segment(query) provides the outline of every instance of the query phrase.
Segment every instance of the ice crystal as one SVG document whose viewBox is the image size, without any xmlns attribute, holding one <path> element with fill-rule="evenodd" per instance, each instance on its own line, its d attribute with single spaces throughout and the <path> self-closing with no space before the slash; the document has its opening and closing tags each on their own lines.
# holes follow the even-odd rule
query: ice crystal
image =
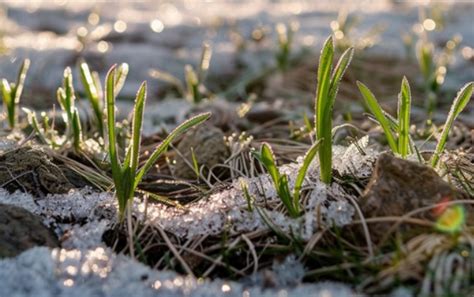
<svg viewBox="0 0 474 297">
<path fill-rule="evenodd" d="M 340 227 L 349 224 L 352 220 L 355 210 L 351 205 L 344 201 L 331 201 L 327 210 L 326 216 L 326 220 L 328 224 L 333 224 Z"/>
<path fill-rule="evenodd" d="M 305 270 L 303 264 L 299 261 L 298 261 L 294 255 L 289 255 L 291 256 L 286 257 L 284 261 L 280 263 L 276 262 L 273 263 L 272 268 L 273 271 L 277 277 L 278 284 L 282 287 L 295 286 L 301 283 L 305 274 Z"/>
<path fill-rule="evenodd" d="M 360 178 L 369 177 L 372 172 L 373 165 L 379 153 L 368 146 L 369 136 L 365 136 L 353 143 L 348 147 L 335 146 L 333 149 L 334 151 L 333 163 L 334 169 L 338 171 L 342 175 L 351 175 Z"/>
</svg>

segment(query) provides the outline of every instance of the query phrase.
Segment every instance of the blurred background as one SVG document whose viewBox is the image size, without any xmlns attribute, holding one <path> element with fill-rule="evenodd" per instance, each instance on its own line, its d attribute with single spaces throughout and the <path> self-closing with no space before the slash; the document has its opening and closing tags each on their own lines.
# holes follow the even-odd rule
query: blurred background
<svg viewBox="0 0 474 297">
<path fill-rule="evenodd" d="M 31 58 L 31 65 L 22 99 L 23 104 L 38 109 L 49 107 L 55 102 L 55 91 L 60 85 L 64 68 L 70 66 L 77 81 L 77 64 L 84 60 L 103 78 L 111 64 L 126 62 L 131 66 L 127 82 L 120 95 L 122 99 L 133 98 L 142 80 L 149 81 L 149 98 L 156 101 L 177 94 L 172 92 L 173 84 L 164 74 L 170 74 L 180 80 L 184 78 L 184 66 L 188 64 L 196 66 L 202 54 L 203 43 L 208 44 L 213 51 L 205 86 L 215 94 L 233 94 L 226 91 L 248 76 L 273 67 L 283 38 L 291 31 L 291 66 L 304 64 L 308 71 L 290 76 L 295 80 L 306 80 L 313 84 L 318 53 L 325 38 L 333 32 L 340 48 L 356 45 L 358 57 L 367 57 L 357 78 L 378 86 L 377 76 L 391 82 L 391 76 L 386 72 L 394 72 L 394 95 L 404 73 L 423 85 L 423 79 L 416 61 L 416 45 L 421 39 L 434 45 L 434 53 L 442 58 L 440 74 L 449 73 L 439 78 L 444 90 L 457 89 L 465 82 L 474 77 L 474 4 L 470 1 L 279 1 L 215 1 L 211 0 L 161 1 L 71 1 L 64 0 L 25 1 L 0 1 L 0 76 L 14 81 L 23 58 Z M 266 92 L 250 91 L 273 98 L 286 96 L 278 90 L 280 83 L 276 83 Z M 235 93 L 231 99 L 241 100 L 252 92 Z M 350 89 L 341 96 L 352 97 Z M 81 92 L 81 85 L 77 82 L 77 89 Z M 441 57 L 447 50 L 450 55 Z M 355 92 L 352 99 L 358 98 Z"/>
</svg>

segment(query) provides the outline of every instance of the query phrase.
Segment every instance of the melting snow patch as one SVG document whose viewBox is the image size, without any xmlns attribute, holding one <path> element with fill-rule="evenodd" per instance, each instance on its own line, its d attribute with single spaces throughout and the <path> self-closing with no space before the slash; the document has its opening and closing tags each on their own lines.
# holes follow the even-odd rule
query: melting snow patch
<svg viewBox="0 0 474 297">
<path fill-rule="evenodd" d="M 320 182 L 317 161 L 312 164 L 302 187 L 310 191 L 309 197 L 304 205 L 305 215 L 297 219 L 291 219 L 280 211 L 272 210 L 280 201 L 270 177 L 265 175 L 254 178 L 236 180 L 229 189 L 214 194 L 182 209 L 171 208 L 163 205 L 156 205 L 149 206 L 147 212 L 148 220 L 181 237 L 192 238 L 207 235 L 217 235 L 225 229 L 232 234 L 262 230 L 268 228 L 266 224 L 258 210 L 249 211 L 247 201 L 241 189 L 242 181 L 247 185 L 249 194 L 255 199 L 255 204 L 265 209 L 265 213 L 273 224 L 285 232 L 293 232 L 307 241 L 319 227 L 317 217 L 320 215 L 324 216 L 322 222 L 328 225 L 336 224 L 342 226 L 351 222 L 354 212 L 354 207 L 345 200 L 348 195 L 338 184 L 326 185 Z M 356 155 L 353 151 L 355 147 L 349 146 L 334 157 L 343 164 L 348 163 L 349 155 L 356 170 L 363 169 L 368 171 L 364 174 L 370 174 L 372 166 L 367 165 L 374 155 Z M 288 176 L 290 189 L 294 188 L 295 178 L 302 163 L 301 157 L 297 163 L 285 165 L 279 168 L 280 172 Z M 341 164 L 340 170 L 346 170 Z M 265 205 L 272 206 L 269 210 Z"/>
<path fill-rule="evenodd" d="M 351 175 L 358 178 L 365 178 L 370 176 L 372 172 L 373 166 L 377 158 L 380 153 L 376 151 L 368 146 L 369 136 L 365 136 L 353 143 L 348 147 L 338 146 L 334 146 L 333 150 L 334 152 L 333 163 L 334 169 L 338 171 L 342 175 Z"/>
<path fill-rule="evenodd" d="M 94 249 L 73 250 L 38 248 L 31 249 L 15 258 L 0 261 L 0 296 L 31 297 L 47 297 L 51 296 L 64 297 L 82 297 L 86 296 L 119 297 L 138 296 L 142 297 L 161 296 L 173 297 L 188 296 L 202 297 L 209 296 L 310 296 L 353 296 L 354 292 L 347 286 L 339 283 L 325 282 L 317 284 L 307 284 L 285 289 L 263 289 L 259 286 L 252 286 L 246 287 L 239 283 L 220 280 L 208 281 L 191 277 L 183 277 L 173 272 L 153 270 L 127 257 L 115 254 L 106 248 L 99 247 Z M 291 261 L 281 266 L 286 267 Z"/>
<path fill-rule="evenodd" d="M 347 286 L 331 283 L 322 283 L 315 285 L 302 285 L 278 291 L 261 289 L 261 282 L 254 286 L 218 280 L 212 281 L 197 280 L 191 277 L 182 277 L 172 272 L 154 271 L 125 256 L 115 254 L 105 247 L 101 239 L 104 232 L 116 221 L 117 213 L 116 201 L 111 193 L 96 193 L 88 189 L 73 191 L 65 195 L 50 195 L 42 199 L 37 199 L 28 194 L 18 192 L 11 194 L 0 188 L 0 202 L 20 206 L 43 217 L 45 224 L 55 228 L 56 232 L 62 237 L 63 249 L 50 250 L 45 248 L 34 248 L 15 258 L 0 261 L 0 296 L 133 296 L 153 296 L 160 292 L 165 296 L 220 296 L 274 296 L 282 295 L 309 296 L 328 294 L 334 296 L 351 296 L 352 292 Z M 232 234 L 268 229 L 265 221 L 256 209 L 248 210 L 247 201 L 241 189 L 241 180 L 237 180 L 227 189 L 213 194 L 181 209 L 174 208 L 159 204 L 148 204 L 146 222 L 150 224 L 157 224 L 167 231 L 188 239 L 206 235 L 217 235 L 225 230 Z M 354 214 L 354 207 L 346 201 L 348 194 L 336 182 L 329 186 L 320 182 L 317 160 L 311 165 L 303 185 L 307 194 L 301 202 L 306 214 L 296 220 L 275 209 L 281 202 L 268 175 L 245 179 L 249 192 L 274 226 L 307 240 L 322 227 L 334 224 L 341 226 L 350 223 Z M 334 153 L 335 168 L 343 173 L 348 163 L 357 171 L 365 167 L 373 155 L 358 155 L 354 147 L 336 149 Z M 284 262 L 273 266 L 273 272 L 278 275 L 277 283 L 283 286 L 299 283 L 305 269 L 292 258 L 287 258 Z M 288 175 L 290 188 L 294 186 L 295 178 L 302 163 L 301 157 L 298 162 L 279 167 L 281 172 Z M 144 203 L 137 199 L 134 203 L 134 212 L 137 217 L 144 219 Z"/>
<path fill-rule="evenodd" d="M 43 199 L 36 199 L 29 194 L 23 193 L 18 191 L 12 194 L 1 188 L 0 189 L 0 203 L 9 204 L 21 207 L 44 218 L 43 223 L 55 230 L 59 238 L 66 234 L 64 239 L 63 246 L 69 248 L 87 248 L 102 245 L 102 234 L 107 230 L 107 226 L 116 219 L 116 206 L 112 194 L 108 193 L 96 193 L 87 188 L 77 191 L 72 191 L 68 194 L 64 195 L 49 195 Z"/>
<path fill-rule="evenodd" d="M 111 223 L 115 222 L 117 214 L 115 199 L 111 193 L 96 193 L 86 189 L 71 192 L 66 195 L 49 195 L 43 199 L 35 199 L 31 195 L 18 192 L 11 194 L 0 188 L 0 202 L 20 206 L 43 217 L 45 224 L 53 227 L 60 236 L 67 232 L 65 244 L 68 248 L 84 248 L 101 245 L 101 235 Z M 231 235 L 258 230 L 264 230 L 268 228 L 267 222 L 261 217 L 262 212 L 247 210 L 247 201 L 241 189 L 241 179 L 234 182 L 229 189 L 218 192 L 187 206 L 183 209 L 172 208 L 161 204 L 148 204 L 146 219 L 147 223 L 160 225 L 163 229 L 183 238 L 192 238 L 208 235 L 218 235 L 226 229 Z M 340 226 L 350 223 L 354 214 L 354 207 L 347 202 L 347 194 L 336 182 L 329 186 L 320 182 L 318 160 L 315 160 L 308 171 L 303 187 L 308 193 L 307 198 L 302 200 L 305 214 L 297 219 L 291 219 L 275 208 L 280 202 L 270 177 L 265 174 L 255 178 L 243 179 L 248 186 L 249 194 L 255 198 L 255 204 L 259 206 L 274 225 L 286 233 L 291 232 L 307 241 L 321 227 L 334 224 Z M 371 163 L 376 154 L 366 147 L 368 139 L 365 138 L 347 148 L 336 147 L 334 153 L 334 167 L 341 173 L 357 172 L 364 176 L 370 174 L 372 169 Z M 288 176 L 290 189 L 294 188 L 295 178 L 302 163 L 302 157 L 297 162 L 279 167 L 281 172 Z M 134 213 L 143 220 L 145 208 L 143 202 L 136 200 L 134 204 Z M 358 147 L 369 153 L 360 154 Z"/>
</svg>

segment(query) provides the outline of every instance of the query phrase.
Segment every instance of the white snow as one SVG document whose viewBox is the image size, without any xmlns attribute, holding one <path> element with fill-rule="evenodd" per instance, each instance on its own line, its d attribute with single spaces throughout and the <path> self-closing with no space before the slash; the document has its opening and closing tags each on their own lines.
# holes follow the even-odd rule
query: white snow
<svg viewBox="0 0 474 297">
<path fill-rule="evenodd" d="M 174 297 L 189 296 L 200 297 L 223 296 L 269 296 L 311 296 L 338 297 L 353 296 L 354 292 L 346 285 L 330 282 L 323 282 L 316 284 L 306 284 L 292 288 L 280 289 L 263 289 L 258 286 L 245 286 L 239 283 L 220 280 L 211 281 L 182 276 L 170 271 L 159 271 L 153 270 L 123 255 L 116 255 L 108 249 L 100 247 L 91 249 L 75 249 L 71 250 L 59 249 L 51 250 L 41 247 L 31 249 L 15 258 L 0 260 L 0 296 L 21 297 L 86 297 L 124 297 L 135 296 L 139 297 L 158 296 Z"/>
</svg>

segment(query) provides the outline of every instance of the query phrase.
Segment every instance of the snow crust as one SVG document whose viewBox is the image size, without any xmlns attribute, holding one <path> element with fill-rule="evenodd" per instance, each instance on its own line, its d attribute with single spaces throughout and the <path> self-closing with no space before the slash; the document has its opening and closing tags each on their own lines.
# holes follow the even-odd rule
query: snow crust
<svg viewBox="0 0 474 297">
<path fill-rule="evenodd" d="M 284 289 L 263 289 L 257 286 L 245 286 L 239 283 L 220 280 L 211 281 L 178 275 L 174 272 L 153 270 L 123 255 L 117 255 L 106 248 L 99 247 L 94 249 L 74 250 L 57 249 L 51 250 L 41 247 L 31 249 L 15 258 L 0 261 L 0 296 L 23 297 L 47 297 L 51 296 L 66 297 L 121 297 L 138 296 L 142 297 L 155 296 L 177 297 L 186 296 L 202 297 L 219 296 L 260 296 L 264 297 L 285 296 L 331 296 L 338 297 L 353 296 L 354 292 L 345 285 L 331 282 L 323 282 L 316 284 L 310 284 Z"/>
</svg>

